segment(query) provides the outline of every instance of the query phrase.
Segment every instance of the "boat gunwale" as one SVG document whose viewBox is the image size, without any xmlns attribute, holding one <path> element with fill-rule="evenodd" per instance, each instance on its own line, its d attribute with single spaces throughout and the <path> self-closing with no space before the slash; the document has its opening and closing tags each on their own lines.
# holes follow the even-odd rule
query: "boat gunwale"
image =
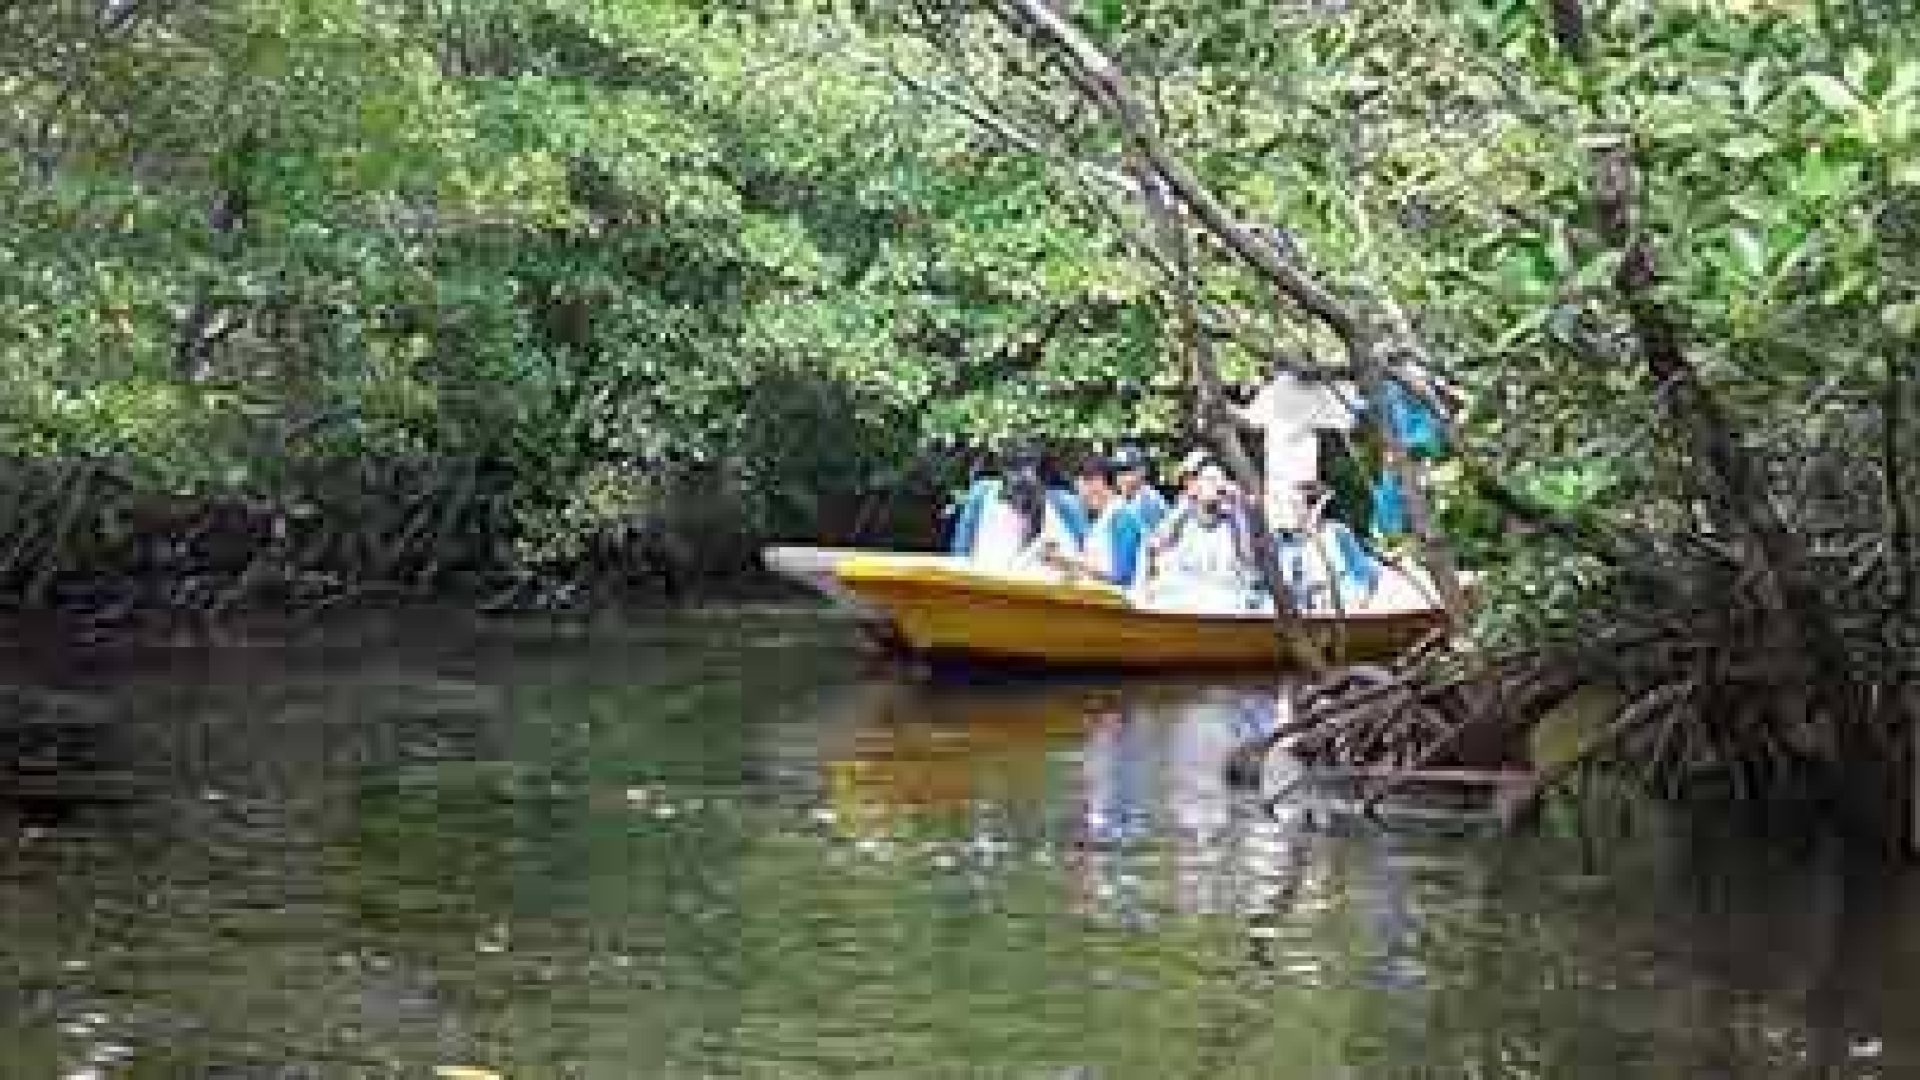
<svg viewBox="0 0 1920 1080">
<path fill-rule="evenodd" d="M 1276 619 L 1272 611 L 1220 612 L 1186 611 L 1137 605 L 1115 586 L 1014 577 L 970 567 L 958 560 L 941 561 L 913 555 L 863 554 L 839 562 L 832 574 L 858 593 L 861 586 L 904 586 L 926 595 L 970 596 L 1028 603 L 1042 607 L 1075 607 L 1133 618 L 1205 625 L 1239 626 Z M 1293 616 L 1296 621 L 1317 628 L 1392 625 L 1413 622 L 1437 625 L 1445 619 L 1444 612 L 1432 607 L 1386 611 L 1330 612 Z"/>
</svg>

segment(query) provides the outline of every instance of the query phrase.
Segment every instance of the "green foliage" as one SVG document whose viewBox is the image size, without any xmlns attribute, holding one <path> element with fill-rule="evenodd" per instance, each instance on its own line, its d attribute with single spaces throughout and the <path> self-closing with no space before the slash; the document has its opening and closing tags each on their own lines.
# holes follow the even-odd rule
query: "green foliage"
<svg viewBox="0 0 1920 1080">
<path fill-rule="evenodd" d="M 900 91 L 855 56 L 894 48 L 833 18 L 733 16 L 677 0 L 608 4 L 575 0 L 438 6 L 339 0 L 293 6 L 262 2 L 136 8 L 124 17 L 61 9 L 0 45 L 7 95 L 0 187 L 11 207 L 0 241 L 0 450 L 18 459 L 99 461 L 151 493 L 296 507 L 316 500 L 315 477 L 354 475 L 362 461 L 413 463 L 442 501 L 455 500 L 448 478 L 479 470 L 493 477 L 501 550 L 555 558 L 661 510 L 660 491 L 697 490 L 726 502 L 734 531 L 844 532 L 878 491 L 923 487 L 963 457 L 922 461 L 922 447 L 966 447 L 1026 434 L 1103 438 L 1173 421 L 1147 289 L 1109 241 L 1073 219 L 1039 170 L 984 158 L 968 124 Z"/>
<path fill-rule="evenodd" d="M 362 0 L 95 8 L 48 0 L 0 14 L 0 197 L 0 453 L 18 461 L 99 463 L 143 494 L 343 510 L 356 483 L 378 504 L 401 473 L 496 552 L 563 560 L 697 492 L 750 532 L 851 535 L 879 502 L 949 483 L 974 451 L 1018 437 L 1073 442 L 1184 436 L 1185 375 L 1163 317 L 1168 277 L 1141 249 L 1137 201 L 1096 176 L 1123 173 L 1116 132 L 996 19 L 943 5 L 863 5 L 856 14 L 671 0 L 420 3 Z M 1588 220 L 1587 149 L 1598 139 L 1630 139 L 1644 165 L 1641 209 L 1659 245 L 1660 295 L 1684 318 L 1690 353 L 1741 424 L 1782 449 L 1860 439 L 1858 411 L 1920 328 L 1913 238 L 1920 211 L 1920 62 L 1908 19 L 1856 4 L 1843 25 L 1826 5 L 1730 2 L 1595 6 L 1590 33 L 1605 55 L 1587 72 L 1566 65 L 1534 3 L 1193 4 L 1078 4 L 1076 17 L 1138 79 L 1169 145 L 1248 221 L 1283 226 L 1310 266 L 1384 322 L 1413 331 L 1475 400 L 1463 446 L 1481 467 L 1566 512 L 1645 523 L 1684 514 L 1688 493 L 1631 350 L 1610 256 Z M 1236 330 L 1221 342 L 1230 378 L 1258 378 L 1272 349 L 1320 357 L 1331 344 L 1220 251 L 1201 245 L 1200 299 Z M 1490 533 L 1485 509 L 1454 488 L 1450 519 Z M 434 534 L 399 523 L 374 548 Z"/>
</svg>

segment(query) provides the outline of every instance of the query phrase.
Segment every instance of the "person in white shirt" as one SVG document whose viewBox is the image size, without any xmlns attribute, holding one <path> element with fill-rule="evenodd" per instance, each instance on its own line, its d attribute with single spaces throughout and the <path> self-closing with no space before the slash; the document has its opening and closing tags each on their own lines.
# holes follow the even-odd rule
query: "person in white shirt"
<svg viewBox="0 0 1920 1080">
<path fill-rule="evenodd" d="M 1142 598 L 1148 605 L 1200 611 L 1245 611 L 1253 602 L 1257 572 L 1252 559 L 1252 539 L 1246 532 L 1241 516 L 1233 512 L 1230 480 L 1219 465 L 1207 464 L 1196 473 L 1190 501 L 1171 513 L 1149 548 L 1151 566 Z"/>
<path fill-rule="evenodd" d="M 1263 431 L 1265 446 L 1265 510 L 1269 527 L 1280 533 L 1305 529 L 1311 511 L 1299 496 L 1306 486 L 1319 484 L 1319 432 L 1324 431 L 1351 431 L 1357 422 L 1350 403 L 1357 400 L 1353 385 L 1306 378 L 1282 368 L 1236 415 L 1242 422 Z"/>
<path fill-rule="evenodd" d="M 1297 610 L 1306 611 L 1355 611 L 1368 606 L 1380 585 L 1382 566 L 1345 523 L 1324 516 L 1332 492 L 1324 484 L 1313 482 L 1303 485 L 1297 495 L 1307 514 L 1298 531 L 1278 539 L 1276 555 Z"/>
<path fill-rule="evenodd" d="M 997 493 L 981 507 L 981 514 L 971 559 L 980 568 L 1012 573 L 1049 574 L 1058 554 L 1078 549 L 1070 528 L 1053 502 L 1036 468 L 1020 467 L 1010 471 Z"/>
</svg>

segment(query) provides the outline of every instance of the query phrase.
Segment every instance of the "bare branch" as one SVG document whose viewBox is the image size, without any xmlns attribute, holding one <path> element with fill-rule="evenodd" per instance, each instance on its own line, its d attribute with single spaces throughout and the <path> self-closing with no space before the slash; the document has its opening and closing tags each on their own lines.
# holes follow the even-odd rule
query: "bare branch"
<svg viewBox="0 0 1920 1080">
<path fill-rule="evenodd" d="M 1136 154 L 1159 175 L 1205 227 L 1239 257 L 1271 281 L 1292 301 L 1322 322 L 1345 343 L 1361 342 L 1366 335 L 1361 319 L 1326 288 L 1240 222 L 1211 190 L 1170 153 L 1150 122 L 1144 107 L 1115 63 L 1104 52 L 1043 0 L 1004 0 L 1010 17 L 1055 46 L 1051 53 L 1059 59 L 1069 77 L 1119 124 L 1122 134 Z"/>
</svg>

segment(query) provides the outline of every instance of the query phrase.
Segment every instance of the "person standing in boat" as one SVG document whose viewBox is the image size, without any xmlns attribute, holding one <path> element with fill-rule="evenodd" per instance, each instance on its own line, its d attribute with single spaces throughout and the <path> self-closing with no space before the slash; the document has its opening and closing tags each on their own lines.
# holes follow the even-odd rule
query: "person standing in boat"
<svg viewBox="0 0 1920 1080">
<path fill-rule="evenodd" d="M 1091 576 L 1129 590 L 1135 585 L 1147 530 L 1134 506 L 1121 492 L 1117 484 L 1117 470 L 1114 462 L 1096 455 L 1083 460 L 1076 471 L 1075 482 L 1076 494 L 1091 519 L 1086 539 L 1078 552 L 1054 552 L 1052 559 L 1054 565 L 1071 576 Z"/>
<path fill-rule="evenodd" d="M 1282 368 L 1236 415 L 1241 422 L 1264 432 L 1264 509 L 1269 527 L 1278 535 L 1306 529 L 1311 509 L 1301 500 L 1300 493 L 1320 481 L 1320 440 L 1322 431 L 1350 432 L 1358 423 L 1350 403 L 1358 399 L 1352 384 L 1336 384 Z"/>
<path fill-rule="evenodd" d="M 1295 498 L 1305 515 L 1295 530 L 1275 536 L 1277 560 L 1297 610 L 1350 611 L 1366 606 L 1375 596 L 1381 581 L 1383 567 L 1348 525 L 1325 515 L 1332 494 L 1326 485 L 1316 481 L 1300 484 Z"/>
<path fill-rule="evenodd" d="M 1142 599 L 1154 606 L 1208 611 L 1245 610 L 1253 601 L 1257 579 L 1251 538 L 1242 516 L 1236 513 L 1232 482 L 1220 466 L 1209 462 L 1196 472 L 1189 502 L 1171 513 L 1150 546 L 1149 578 Z"/>
<path fill-rule="evenodd" d="M 953 556 L 980 559 L 982 539 L 987 521 L 998 522 L 986 563 L 1005 564 L 1007 537 L 1011 534 L 1005 525 L 1004 512 L 1013 508 L 1008 496 L 1011 483 L 1015 478 L 1030 478 L 1039 486 L 1047 512 L 1029 516 L 1033 519 L 1022 524 L 1044 525 L 1049 516 L 1056 517 L 1072 548 L 1084 542 L 1088 527 L 1085 513 L 1070 493 L 1046 483 L 1043 455 L 1031 448 L 1019 448 L 1005 455 L 997 475 L 988 475 L 975 480 L 958 506 L 948 550 Z"/>
</svg>

